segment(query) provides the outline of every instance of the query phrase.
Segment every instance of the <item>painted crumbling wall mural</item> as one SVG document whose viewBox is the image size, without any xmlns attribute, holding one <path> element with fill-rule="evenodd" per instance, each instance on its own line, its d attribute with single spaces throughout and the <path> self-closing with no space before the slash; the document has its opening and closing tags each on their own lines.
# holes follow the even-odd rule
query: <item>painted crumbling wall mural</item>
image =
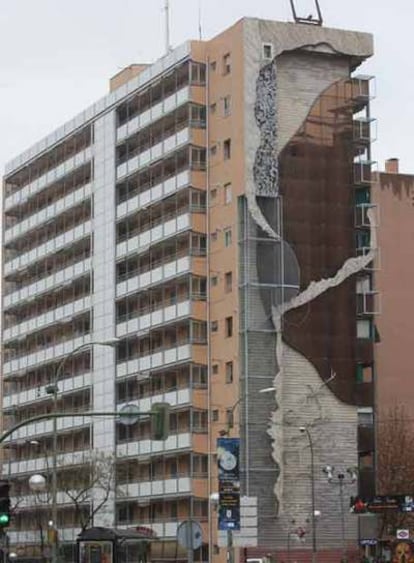
<svg viewBox="0 0 414 563">
<path fill-rule="evenodd" d="M 352 108 L 333 124 L 328 122 L 329 112 L 336 110 L 331 104 L 341 104 L 349 74 L 349 65 L 344 58 L 324 55 L 353 54 L 361 59 L 371 54 L 371 45 L 366 36 L 329 30 L 300 28 L 305 31 L 299 35 L 296 25 L 289 34 L 269 23 L 246 26 L 245 35 L 250 48 L 246 52 L 246 97 L 252 101 L 253 115 L 245 115 L 249 132 L 246 152 L 251 155 L 247 171 L 246 198 L 250 216 L 262 240 L 267 237 L 274 241 L 273 260 L 268 245 L 258 241 L 249 256 L 255 258 L 256 272 L 251 275 L 254 282 L 268 282 L 273 271 L 276 285 L 287 286 L 271 291 L 262 283 L 261 295 L 263 323 L 271 321 L 274 332 L 275 371 L 273 384 L 276 389 L 268 432 L 271 442 L 274 471 L 269 473 L 268 482 L 273 484 L 276 520 L 258 524 L 262 535 L 260 543 L 270 547 L 277 536 L 285 537 L 292 519 L 306 530 L 310 518 L 309 483 L 301 472 L 309 473 L 307 441 L 298 431 L 298 426 L 307 425 L 313 434 L 317 452 L 317 463 L 356 464 L 357 442 L 357 410 L 343 382 L 349 377 L 339 359 L 345 352 L 337 337 L 326 366 L 329 370 L 322 369 L 316 358 L 329 343 L 302 342 L 300 334 L 312 327 L 316 335 L 327 329 L 326 322 L 334 323 L 325 298 L 333 295 L 343 309 L 352 304 L 347 296 L 355 293 L 352 277 L 367 267 L 376 256 L 375 218 L 368 212 L 371 227 L 369 251 L 365 255 L 355 256 L 352 227 L 349 219 L 353 204 L 350 177 L 336 178 L 333 173 L 336 164 L 323 172 L 327 177 L 312 185 L 312 170 L 299 168 L 288 158 L 303 150 L 308 163 L 337 159 L 337 168 L 348 162 L 348 173 L 352 176 L 352 156 L 347 152 L 346 127 L 352 126 Z M 254 44 L 257 50 L 265 42 L 272 42 L 275 57 L 271 62 L 258 64 L 251 50 Z M 254 408 L 256 389 L 246 374 L 245 389 L 251 398 L 246 401 L 246 413 Z M 246 337 L 246 372 L 254 372 L 253 341 Z M 336 507 L 337 497 L 324 497 L 325 516 Z M 249 486 L 253 479 L 247 474 L 247 491 L 261 495 L 266 487 Z M 251 439 L 246 448 L 246 462 L 255 456 L 255 446 Z M 321 56 L 318 62 L 309 64 L 307 51 L 319 51 Z M 349 333 L 354 310 L 345 311 L 344 325 Z M 323 119 L 316 123 L 325 110 L 327 116 L 324 125 L 329 131 L 323 138 L 319 134 Z M 317 240 L 322 235 L 320 246 L 332 246 L 315 255 L 310 246 L 318 247 Z M 330 527 L 333 543 L 337 532 L 331 521 Z M 312 222 L 319 232 L 306 233 Z M 344 335 L 344 342 L 355 337 L 355 333 Z M 316 482 L 317 493 L 323 494 L 320 483 Z M 326 200 L 333 204 L 324 208 L 321 204 Z M 347 530 L 351 534 L 355 532 L 355 524 Z M 248 443 L 250 430 L 246 427 L 246 438 Z M 251 84 L 253 71 L 257 79 Z M 311 120 L 313 109 L 317 120 Z M 303 91 L 295 89 L 299 82 Z M 252 266 L 244 264 L 246 272 Z M 322 95 L 331 88 L 328 96 Z"/>
</svg>

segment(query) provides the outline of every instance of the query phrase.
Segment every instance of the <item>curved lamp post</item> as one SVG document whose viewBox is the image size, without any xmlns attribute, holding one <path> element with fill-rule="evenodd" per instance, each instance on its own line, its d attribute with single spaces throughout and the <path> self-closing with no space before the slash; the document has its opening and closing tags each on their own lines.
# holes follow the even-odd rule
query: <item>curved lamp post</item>
<svg viewBox="0 0 414 563">
<path fill-rule="evenodd" d="M 345 529 L 345 519 L 344 496 L 344 486 L 347 484 L 355 484 L 358 478 L 357 468 L 353 467 L 348 467 L 346 471 L 340 470 L 336 472 L 334 467 L 330 465 L 326 465 L 322 470 L 326 476 L 329 483 L 334 484 L 338 484 L 339 488 L 341 519 L 342 554 L 342 563 L 347 563 L 347 557 L 346 538 Z M 346 472 L 349 476 L 349 481 L 346 483 Z"/>
<path fill-rule="evenodd" d="M 312 563 L 316 563 L 317 559 L 316 529 L 315 499 L 315 483 L 314 460 L 314 453 L 312 437 L 309 430 L 306 426 L 299 427 L 299 431 L 307 436 L 308 441 L 310 450 L 311 460 L 311 511 L 312 533 Z"/>
<path fill-rule="evenodd" d="M 112 338 L 107 340 L 89 342 L 82 344 L 74 349 L 68 354 L 61 359 L 56 368 L 53 380 L 46 388 L 46 392 L 53 396 L 53 401 L 52 412 L 57 413 L 58 393 L 58 383 L 64 368 L 67 361 L 82 350 L 92 348 L 95 346 L 107 346 L 114 347 L 119 342 L 119 338 Z M 52 481 L 51 485 L 52 501 L 52 525 L 57 532 L 57 437 L 57 418 L 53 418 L 53 433 L 52 456 Z M 52 548 L 52 563 L 57 563 L 58 555 L 58 551 L 57 547 L 58 539 L 57 533 L 55 533 Z"/>
</svg>

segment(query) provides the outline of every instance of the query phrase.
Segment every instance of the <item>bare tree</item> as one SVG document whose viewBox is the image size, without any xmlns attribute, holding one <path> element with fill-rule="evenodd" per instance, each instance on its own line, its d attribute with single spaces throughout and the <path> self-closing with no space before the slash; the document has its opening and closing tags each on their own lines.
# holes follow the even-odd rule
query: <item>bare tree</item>
<svg viewBox="0 0 414 563">
<path fill-rule="evenodd" d="M 379 414 L 377 425 L 377 493 L 383 495 L 413 494 L 414 472 L 414 431 L 413 424 L 403 406 L 398 405 L 385 409 Z M 390 534 L 394 534 L 396 529 L 407 527 L 408 523 L 412 521 L 413 515 L 392 511 L 385 511 L 381 518 L 380 537 Z"/>
<path fill-rule="evenodd" d="M 108 500 L 110 496 L 115 490 L 115 476 L 116 466 L 114 456 L 99 452 L 95 450 L 91 454 L 90 459 L 77 468 L 72 468 L 59 472 L 58 484 L 59 488 L 73 505 L 75 513 L 75 519 L 83 532 L 93 522 L 94 516 L 98 513 Z"/>
</svg>

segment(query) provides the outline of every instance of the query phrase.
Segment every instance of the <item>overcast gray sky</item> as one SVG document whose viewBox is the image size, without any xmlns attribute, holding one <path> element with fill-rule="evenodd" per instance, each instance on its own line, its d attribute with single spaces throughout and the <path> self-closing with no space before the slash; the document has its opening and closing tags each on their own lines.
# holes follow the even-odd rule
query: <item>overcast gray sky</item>
<svg viewBox="0 0 414 563">
<path fill-rule="evenodd" d="M 11 0 L 0 3 L 0 132 L 0 169 L 2 174 L 6 162 L 108 92 L 108 78 L 132 62 L 151 62 L 164 53 L 164 0 Z M 413 45 L 414 1 L 408 0 L 320 0 L 326 26 L 346 28 L 372 32 L 375 36 L 376 56 L 362 68 L 362 72 L 376 75 L 377 96 L 371 112 L 378 118 L 378 139 L 374 146 L 374 155 L 382 168 L 385 157 L 400 157 L 402 172 L 414 172 L 414 166 L 411 161 L 411 134 L 414 124 L 414 78 Z M 249 16 L 286 21 L 291 19 L 289 0 L 171 0 L 171 39 L 174 46 L 192 38 L 198 39 L 198 16 L 200 3 L 203 38 L 210 38 L 242 17 Z M 309 13 L 314 0 L 297 0 L 298 10 Z"/>
</svg>

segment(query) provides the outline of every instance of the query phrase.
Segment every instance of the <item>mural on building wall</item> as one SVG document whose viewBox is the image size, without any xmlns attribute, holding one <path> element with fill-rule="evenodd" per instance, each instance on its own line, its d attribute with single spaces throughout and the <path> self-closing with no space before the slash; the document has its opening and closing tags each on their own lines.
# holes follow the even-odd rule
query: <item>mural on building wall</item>
<svg viewBox="0 0 414 563">
<path fill-rule="evenodd" d="M 276 334 L 275 351 L 277 362 L 277 372 L 274 382 L 276 390 L 276 410 L 272 414 L 268 432 L 271 437 L 277 476 L 274 490 L 279 514 L 284 512 L 284 461 L 284 434 L 283 425 L 288 421 L 313 426 L 331 411 L 318 400 L 318 394 L 323 391 L 326 404 L 330 404 L 345 409 L 346 405 L 340 406 L 340 400 L 324 385 L 327 379 L 334 380 L 337 376 L 344 381 L 347 374 L 340 372 L 343 366 L 330 365 L 328 374 L 322 371 L 309 352 L 312 347 L 303 346 L 301 355 L 301 341 L 295 341 L 295 332 L 300 335 L 301 327 L 286 331 L 283 324 L 288 315 L 305 309 L 310 318 L 317 319 L 321 308 L 326 308 L 326 302 L 321 302 L 327 294 L 331 296 L 331 290 L 339 291 L 342 285 L 342 296 L 349 292 L 350 287 L 344 287 L 350 278 L 367 267 L 376 256 L 376 243 L 375 220 L 372 210 L 367 211 L 370 224 L 370 250 L 364 255 L 355 257 L 348 240 L 336 255 L 331 254 L 328 263 L 319 263 L 311 270 L 313 278 L 308 276 L 309 270 L 302 271 L 303 252 L 299 258 L 295 249 L 301 246 L 299 241 L 295 247 L 277 217 L 270 213 L 269 199 L 282 195 L 284 200 L 289 198 L 288 188 L 280 168 L 282 152 L 278 148 L 277 86 L 277 59 L 279 52 L 272 61 L 261 68 L 257 77 L 254 116 L 259 132 L 259 142 L 255 154 L 252 172 L 254 183 L 254 193 L 248 190 L 246 195 L 251 216 L 261 231 L 275 241 L 281 241 L 282 245 L 274 245 L 277 256 L 272 262 L 258 243 L 256 250 L 257 269 L 259 281 L 269 281 L 270 270 L 274 268 L 275 260 L 279 260 L 279 269 L 290 273 L 290 284 L 293 276 L 297 285 L 302 281 L 301 291 L 294 294 L 274 291 L 270 301 L 268 292 L 262 294 L 262 304 L 272 321 Z M 295 396 L 285 397 L 289 382 L 283 381 L 290 370 L 289 361 L 303 364 L 303 380 L 308 383 L 299 390 L 295 386 Z M 333 158 L 325 146 L 320 146 L 306 138 L 306 121 L 312 113 L 312 109 L 320 104 L 323 96 L 322 91 L 308 108 L 308 115 L 299 129 L 303 143 L 326 154 L 324 158 Z M 289 519 L 293 516 L 300 525 L 305 526 L 308 514 L 304 513 L 302 503 L 289 496 Z M 302 228 L 318 219 L 309 215 L 311 204 L 297 220 Z M 316 226 L 322 228 L 321 224 L 325 219 L 333 225 L 338 217 L 320 217 Z M 338 78 L 327 87 L 337 88 L 342 79 Z M 344 202 L 344 210 L 349 222 L 349 202 Z M 352 174 L 352 158 L 344 154 L 342 158 L 347 158 Z M 332 143 L 341 142 L 340 137 L 333 135 Z M 284 215 L 283 222 L 288 222 L 293 217 Z M 338 354 L 336 349 L 332 357 L 333 365 Z M 284 402 L 290 408 L 280 407 Z M 338 396 L 342 392 L 338 386 Z M 330 208 L 325 213 L 332 213 Z M 293 226 L 291 232 L 295 235 Z"/>
</svg>

